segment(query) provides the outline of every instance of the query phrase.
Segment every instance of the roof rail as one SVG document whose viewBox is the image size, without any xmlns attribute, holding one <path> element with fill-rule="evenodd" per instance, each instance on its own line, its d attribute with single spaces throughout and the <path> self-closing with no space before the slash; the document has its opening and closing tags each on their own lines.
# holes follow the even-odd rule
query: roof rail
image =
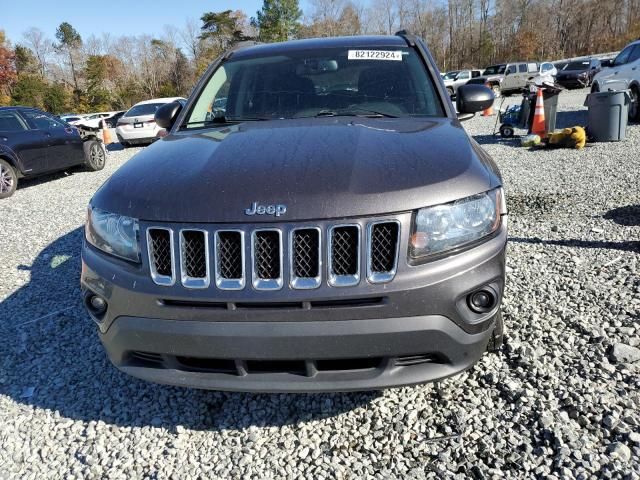
<svg viewBox="0 0 640 480">
<path fill-rule="evenodd" d="M 412 47 L 414 47 L 416 43 L 416 36 L 405 29 L 403 29 L 395 33 L 396 36 L 400 36 L 401 37 Z"/>
</svg>

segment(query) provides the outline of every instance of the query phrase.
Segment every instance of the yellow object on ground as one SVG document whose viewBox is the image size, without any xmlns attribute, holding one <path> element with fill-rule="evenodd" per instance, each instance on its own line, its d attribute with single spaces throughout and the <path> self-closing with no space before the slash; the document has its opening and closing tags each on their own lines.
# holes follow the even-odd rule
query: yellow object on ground
<svg viewBox="0 0 640 480">
<path fill-rule="evenodd" d="M 584 147 L 586 143 L 586 133 L 583 127 L 578 126 L 570 128 L 566 128 L 559 132 L 555 132 L 549 135 L 548 146 L 580 149 Z"/>
</svg>

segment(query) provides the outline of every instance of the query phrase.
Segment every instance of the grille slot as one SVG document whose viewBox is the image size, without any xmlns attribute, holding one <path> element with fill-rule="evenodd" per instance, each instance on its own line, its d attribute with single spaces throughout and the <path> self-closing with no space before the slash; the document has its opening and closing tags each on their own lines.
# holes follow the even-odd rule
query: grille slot
<svg viewBox="0 0 640 480">
<path fill-rule="evenodd" d="M 276 290 L 282 288 L 282 243 L 281 232 L 278 230 L 255 230 L 252 235 L 252 276 L 254 288 L 261 290 Z"/>
<path fill-rule="evenodd" d="M 157 228 L 147 229 L 147 242 L 151 275 L 154 282 L 159 285 L 167 286 L 172 285 L 175 281 L 175 274 L 173 264 L 173 233 L 171 229 Z"/>
<path fill-rule="evenodd" d="M 292 231 L 290 238 L 290 266 L 291 286 L 295 289 L 309 289 L 319 287 L 321 282 L 321 250 L 320 246 L 321 238 L 320 228 L 300 228 Z"/>
<path fill-rule="evenodd" d="M 217 231 L 215 238 L 215 254 L 216 284 L 218 288 L 225 290 L 238 290 L 244 288 L 245 284 L 244 263 L 244 235 L 242 231 L 233 231 Z"/>
<path fill-rule="evenodd" d="M 368 280 L 372 283 L 384 283 L 392 280 L 396 273 L 398 252 L 399 229 L 399 225 L 396 221 L 379 222 L 370 224 L 368 229 L 367 272 Z"/>
<path fill-rule="evenodd" d="M 359 282 L 360 276 L 360 259 L 359 255 L 360 245 L 360 227 L 357 225 L 343 225 L 330 228 L 329 243 L 329 283 L 334 286 L 350 286 L 355 285 Z"/>
<path fill-rule="evenodd" d="M 180 233 L 181 275 L 181 280 L 183 285 L 188 288 L 205 288 L 209 287 L 208 234 L 205 230 L 182 230 Z"/>
</svg>

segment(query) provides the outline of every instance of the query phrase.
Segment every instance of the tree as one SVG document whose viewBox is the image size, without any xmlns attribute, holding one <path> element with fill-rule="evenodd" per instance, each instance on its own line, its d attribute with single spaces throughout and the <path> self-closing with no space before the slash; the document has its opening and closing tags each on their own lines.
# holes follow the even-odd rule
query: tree
<svg viewBox="0 0 640 480">
<path fill-rule="evenodd" d="M 72 25 L 67 22 L 62 22 L 56 31 L 56 38 L 59 43 L 55 47 L 57 51 L 65 55 L 68 59 L 71 71 L 73 81 L 74 93 L 78 96 L 80 91 L 77 72 L 75 59 L 82 44 L 82 40 L 80 34 L 76 31 Z"/>
<path fill-rule="evenodd" d="M 39 73 L 38 63 L 36 58 L 32 51 L 28 47 L 18 44 L 14 47 L 15 61 L 15 68 L 18 75 L 22 73 L 26 73 L 33 74 Z"/>
<path fill-rule="evenodd" d="M 4 32 L 0 32 L 2 36 L 0 43 L 0 93 L 6 93 L 16 79 L 15 54 L 4 41 Z"/>
<path fill-rule="evenodd" d="M 35 56 L 38 64 L 39 75 L 44 78 L 46 74 L 48 64 L 52 53 L 53 47 L 51 40 L 47 38 L 42 30 L 32 27 L 23 33 L 24 42 Z"/>
<path fill-rule="evenodd" d="M 257 12 L 257 17 L 251 21 L 259 30 L 259 36 L 260 40 L 268 42 L 285 41 L 295 37 L 300 27 L 300 20 L 302 16 L 302 11 L 300 10 L 298 0 L 263 0 L 263 5 L 261 10 Z"/>
<path fill-rule="evenodd" d="M 44 100 L 48 87 L 47 83 L 38 75 L 29 74 L 25 74 L 19 76 L 11 92 L 12 104 L 30 106 L 43 109 L 45 107 Z"/>
<path fill-rule="evenodd" d="M 60 114 L 69 110 L 69 106 L 70 100 L 68 91 L 64 84 L 58 82 L 49 85 L 44 94 L 43 101 L 44 107 L 46 111 L 56 114 Z"/>
</svg>

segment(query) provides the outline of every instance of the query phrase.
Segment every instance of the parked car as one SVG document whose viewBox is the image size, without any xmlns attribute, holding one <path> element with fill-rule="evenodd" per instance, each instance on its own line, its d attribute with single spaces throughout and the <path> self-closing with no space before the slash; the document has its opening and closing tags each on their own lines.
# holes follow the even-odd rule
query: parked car
<svg viewBox="0 0 640 480">
<path fill-rule="evenodd" d="M 139 102 L 123 114 L 116 124 L 116 134 L 119 141 L 125 148 L 133 144 L 151 144 L 156 138 L 161 128 L 155 122 L 154 116 L 157 109 L 168 103 L 182 99 L 181 97 L 170 97 L 166 98 L 160 98 Z"/>
<path fill-rule="evenodd" d="M 472 78 L 467 84 L 488 84 L 492 89 L 495 96 L 506 95 L 520 91 L 526 87 L 528 82 L 538 75 L 539 75 L 541 70 L 539 64 L 535 62 L 514 62 L 510 63 L 494 65 L 487 68 L 480 77 Z"/>
<path fill-rule="evenodd" d="M 444 83 L 447 90 L 450 96 L 454 96 L 457 92 L 458 87 L 467 83 L 470 79 L 479 77 L 482 75 L 482 71 L 477 69 L 469 69 L 467 70 L 461 70 L 457 72 L 455 76 L 444 79 Z"/>
<path fill-rule="evenodd" d="M 574 61 L 566 63 L 559 71 L 556 77 L 558 83 L 567 88 L 582 88 L 591 85 L 593 78 L 601 69 L 601 62 L 597 59 L 586 59 L 584 60 Z"/>
<path fill-rule="evenodd" d="M 624 48 L 617 56 L 612 63 L 611 68 L 606 68 L 594 76 L 592 86 L 592 92 L 614 90 L 612 91 L 628 90 L 631 98 L 628 113 L 629 119 L 633 121 L 640 121 L 640 40 L 631 43 Z"/>
<path fill-rule="evenodd" d="M 553 81 L 558 74 L 558 70 L 554 64 L 550 62 L 543 62 L 539 64 L 539 69 L 538 74 L 542 76 L 547 76 L 552 77 Z"/>
<path fill-rule="evenodd" d="M 111 116 L 105 119 L 105 121 L 108 127 L 112 128 L 116 128 L 118 120 L 127 112 L 125 111 L 119 111 L 117 112 L 116 112 Z"/>
<path fill-rule="evenodd" d="M 102 121 L 104 120 L 105 122 L 119 112 L 115 111 L 111 111 L 109 112 L 101 112 L 90 114 L 86 116 L 81 120 L 74 123 L 74 124 L 83 125 L 92 128 L 102 128 Z"/>
<path fill-rule="evenodd" d="M 99 170 L 104 167 L 105 155 L 101 145 L 95 141 L 85 141 L 77 129 L 38 109 L 25 107 L 0 107 L 0 199 L 11 196 L 15 192 L 19 179 L 37 176 L 78 165 L 85 165 L 92 170 Z"/>
<path fill-rule="evenodd" d="M 75 124 L 75 123 L 84 119 L 85 117 L 82 115 L 68 114 L 70 115 L 62 115 L 58 117 L 61 120 L 71 125 Z"/>
<path fill-rule="evenodd" d="M 83 299 L 111 361 L 124 372 L 152 381 L 201 388 L 253 391 L 308 391 L 373 389 L 432 381 L 461 372 L 501 343 L 502 321 L 500 309 L 505 277 L 506 213 L 500 173 L 488 154 L 466 134 L 459 121 L 492 105 L 494 96 L 485 86 L 465 85 L 458 88 L 458 117 L 425 44 L 420 38 L 402 33 L 396 36 L 324 38 L 251 46 L 229 51 L 207 71 L 184 107 L 175 101 L 158 109 L 154 118 L 170 133 L 133 157 L 106 181 L 90 201 L 82 259 Z M 224 116 L 210 116 L 217 98 L 227 98 Z"/>
</svg>

